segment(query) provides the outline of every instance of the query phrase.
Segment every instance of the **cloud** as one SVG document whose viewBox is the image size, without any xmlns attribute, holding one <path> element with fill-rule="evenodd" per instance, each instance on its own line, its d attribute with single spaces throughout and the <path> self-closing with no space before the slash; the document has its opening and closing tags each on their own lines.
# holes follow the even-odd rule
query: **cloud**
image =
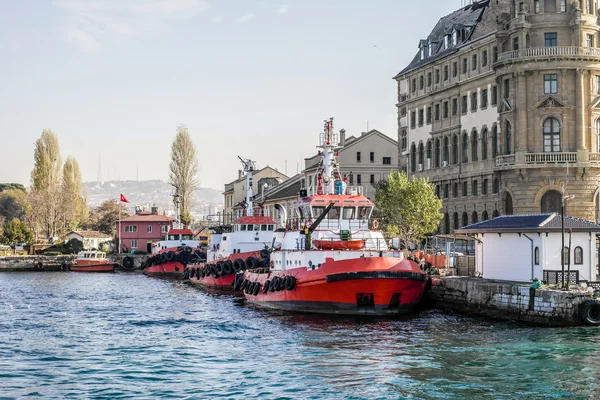
<svg viewBox="0 0 600 400">
<path fill-rule="evenodd" d="M 221 23 L 223 20 L 223 18 L 219 16 L 218 17 L 214 17 L 211 19 L 211 23 L 212 22 L 216 24 Z"/>
<path fill-rule="evenodd" d="M 236 20 L 237 23 L 243 23 L 247 22 L 256 18 L 256 15 L 252 13 L 248 13 L 244 15 Z"/>
<path fill-rule="evenodd" d="M 279 7 L 278 5 L 277 13 L 282 14 L 284 14 L 288 12 L 289 10 L 289 5 L 280 5 Z"/>
<path fill-rule="evenodd" d="M 82 51 L 91 52 L 98 50 L 105 41 L 125 36 L 133 37 L 138 36 L 161 29 L 170 24 L 175 20 L 194 17 L 210 8 L 209 3 L 205 0 L 90 0 L 86 1 L 72 0 L 53 0 L 52 5 L 64 11 L 65 23 L 65 37 L 67 41 L 75 43 Z"/>
</svg>

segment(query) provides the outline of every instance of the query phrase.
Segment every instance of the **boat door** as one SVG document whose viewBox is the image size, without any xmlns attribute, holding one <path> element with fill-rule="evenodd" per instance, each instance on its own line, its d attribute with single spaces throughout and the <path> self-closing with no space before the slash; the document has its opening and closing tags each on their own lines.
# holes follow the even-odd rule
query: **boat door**
<svg viewBox="0 0 600 400">
<path fill-rule="evenodd" d="M 148 254 L 151 254 L 152 252 L 152 242 L 148 242 L 147 244 L 147 248 L 146 250 Z"/>
</svg>

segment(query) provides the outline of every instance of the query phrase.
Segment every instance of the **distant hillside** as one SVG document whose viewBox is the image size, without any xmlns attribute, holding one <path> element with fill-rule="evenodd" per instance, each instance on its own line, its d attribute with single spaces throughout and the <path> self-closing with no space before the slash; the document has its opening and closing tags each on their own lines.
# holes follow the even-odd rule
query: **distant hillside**
<svg viewBox="0 0 600 400">
<path fill-rule="evenodd" d="M 173 187 L 161 180 L 150 180 L 146 181 L 120 181 L 98 182 L 87 182 L 83 184 L 83 193 L 88 199 L 89 207 L 96 207 L 104 201 L 110 199 L 118 199 L 120 193 L 123 193 L 132 206 L 144 206 L 148 208 L 153 206 L 157 206 L 162 210 L 173 211 L 174 208 L 172 198 L 174 191 Z M 219 190 L 207 188 L 200 188 L 195 193 L 195 197 L 192 210 L 192 214 L 201 215 L 207 215 L 218 211 L 223 208 L 223 195 Z"/>
</svg>

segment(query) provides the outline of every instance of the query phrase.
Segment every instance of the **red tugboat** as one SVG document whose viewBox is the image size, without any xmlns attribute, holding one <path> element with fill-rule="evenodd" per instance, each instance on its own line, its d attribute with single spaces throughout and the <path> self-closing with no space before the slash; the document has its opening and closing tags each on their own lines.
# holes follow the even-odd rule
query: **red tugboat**
<svg viewBox="0 0 600 400">
<path fill-rule="evenodd" d="M 181 227 L 180 223 L 176 221 L 173 228 L 168 231 L 164 240 L 156 242 L 152 244 L 152 255 L 144 262 L 144 274 L 153 277 L 176 279 L 184 279 L 184 271 L 186 266 L 192 262 L 206 259 L 206 254 L 200 248 L 200 242 L 194 239 L 194 233 L 189 229 Z M 179 203 L 175 194 L 176 213 L 179 215 Z"/>
<path fill-rule="evenodd" d="M 419 304 L 426 285 L 426 276 L 416 263 L 411 260 L 403 258 L 402 254 L 388 249 L 381 231 L 377 231 L 377 221 L 369 222 L 374 203 L 361 194 L 361 188 L 349 188 L 337 170 L 336 151 L 337 135 L 333 133 L 333 119 L 325 122 L 325 132 L 321 134 L 319 147 L 321 160 L 315 179 L 316 186 L 301 192 L 302 199 L 296 203 L 295 218 L 290 220 L 289 227 L 302 227 L 276 233 L 274 244 L 275 251 L 270 254 L 270 270 L 263 273 L 259 271 L 245 271 L 242 279 L 236 279 L 236 283 L 250 302 L 275 309 L 315 313 L 358 315 L 390 315 L 410 312 Z"/>
<path fill-rule="evenodd" d="M 115 264 L 106 258 L 106 253 L 97 251 L 83 251 L 78 253 L 78 256 L 73 265 L 71 265 L 68 269 L 75 272 L 114 272 Z"/>
<path fill-rule="evenodd" d="M 236 274 L 248 270 L 268 271 L 270 251 L 273 241 L 276 222 L 270 217 L 255 215 L 258 211 L 253 208 L 253 172 L 256 168 L 254 162 L 250 160 L 243 160 L 241 158 L 246 174 L 246 185 L 245 216 L 241 216 L 230 226 L 221 226 L 213 229 L 206 254 L 206 262 L 189 265 L 184 276 L 192 283 L 221 290 L 233 290 Z"/>
</svg>

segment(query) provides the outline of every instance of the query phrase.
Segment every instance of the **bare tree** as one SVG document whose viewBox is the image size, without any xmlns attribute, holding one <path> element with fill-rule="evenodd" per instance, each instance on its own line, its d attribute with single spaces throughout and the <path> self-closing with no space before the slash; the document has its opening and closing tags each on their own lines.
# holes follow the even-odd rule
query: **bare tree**
<svg viewBox="0 0 600 400">
<path fill-rule="evenodd" d="M 175 188 L 181 202 L 180 217 L 185 224 L 190 224 L 190 212 L 193 194 L 199 184 L 197 179 L 198 169 L 198 163 L 195 146 L 192 141 L 187 128 L 183 125 L 178 125 L 175 138 L 172 144 L 171 155 L 169 178 L 169 184 Z"/>
</svg>

